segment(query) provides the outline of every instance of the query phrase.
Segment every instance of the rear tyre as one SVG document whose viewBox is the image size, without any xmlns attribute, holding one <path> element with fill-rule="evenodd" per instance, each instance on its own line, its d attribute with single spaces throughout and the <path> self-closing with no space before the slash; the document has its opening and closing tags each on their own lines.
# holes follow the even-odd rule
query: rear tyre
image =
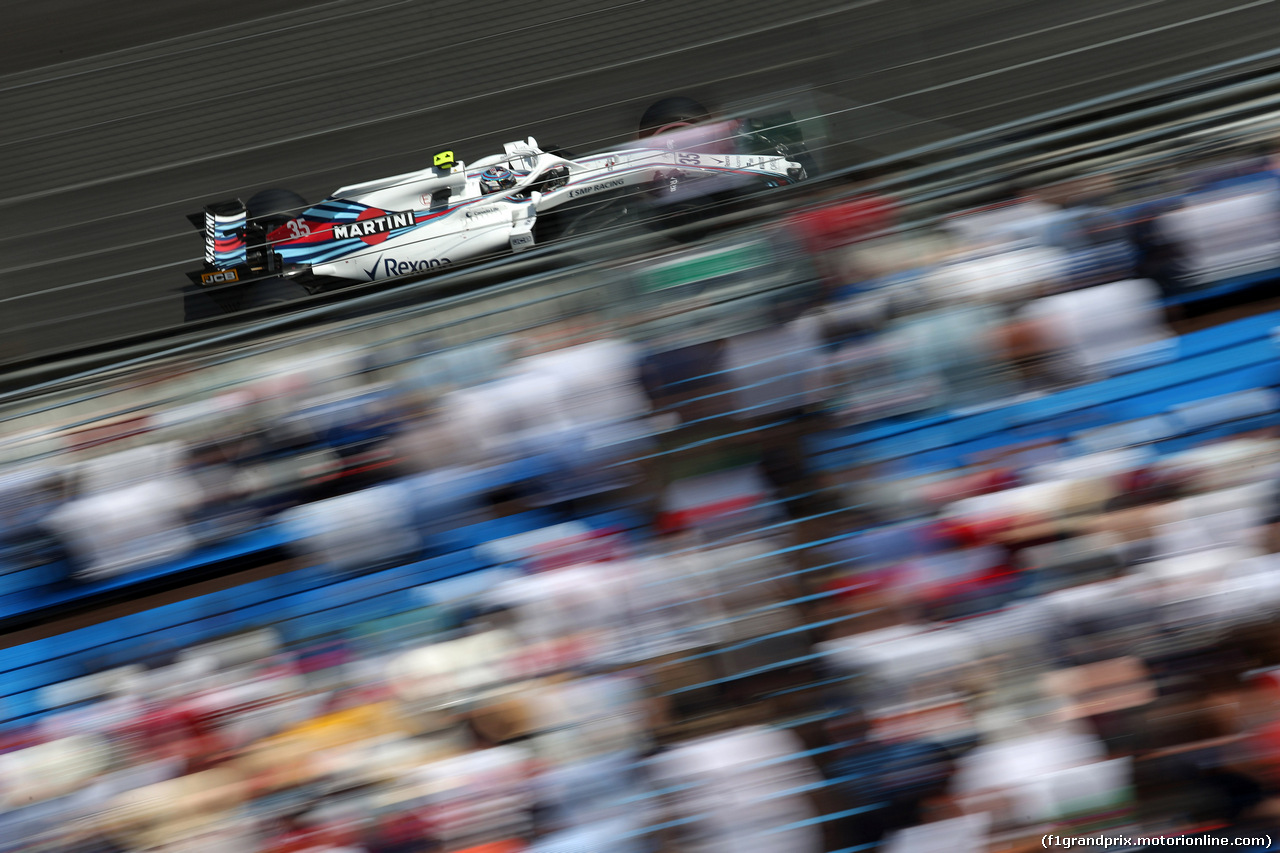
<svg viewBox="0 0 1280 853">
<path fill-rule="evenodd" d="M 183 288 L 184 322 L 191 323 L 223 316 L 239 311 L 242 299 L 243 285 L 218 286 L 207 288 L 197 285 L 189 285 Z"/>
<path fill-rule="evenodd" d="M 310 295 L 309 291 L 301 284 L 293 279 L 267 279 L 253 283 L 245 301 L 244 308 L 249 309 L 275 307 L 303 299 Z"/>
<path fill-rule="evenodd" d="M 686 97 L 671 97 L 659 101 L 651 105 L 642 115 L 639 126 L 639 138 L 646 138 L 707 120 L 710 116 L 709 111 L 697 101 Z"/>
<path fill-rule="evenodd" d="M 248 219 L 276 226 L 298 217 L 309 205 L 300 195 L 289 190 L 274 188 L 262 190 L 250 198 L 246 205 Z"/>
</svg>

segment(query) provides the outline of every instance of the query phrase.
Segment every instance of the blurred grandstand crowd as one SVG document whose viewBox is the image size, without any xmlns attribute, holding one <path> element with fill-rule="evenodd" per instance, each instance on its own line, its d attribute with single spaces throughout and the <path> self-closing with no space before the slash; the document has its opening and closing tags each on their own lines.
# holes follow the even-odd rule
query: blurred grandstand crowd
<svg viewBox="0 0 1280 853">
<path fill-rule="evenodd" d="M 1280 753 L 1280 538 L 1276 538 L 1280 410 L 1269 314 L 1176 336 L 1170 320 L 1202 294 L 1272 279 L 1280 270 L 1280 167 L 1268 156 L 1233 156 L 1171 175 L 1100 176 L 1025 192 L 926 229 L 896 229 L 894 204 L 865 197 L 812 209 L 771 226 L 817 272 L 771 299 L 765 323 L 723 339 L 635 339 L 588 316 L 444 350 L 428 341 L 371 351 L 344 350 L 271 365 L 268 377 L 174 405 L 6 439 L 0 483 L 0 619 L 67 605 L 109 589 L 139 595 L 170 573 L 251 556 L 274 568 L 257 580 L 1 649 L 0 850 L 51 850 L 678 851 L 1027 850 L 1045 835 L 1215 832 L 1259 837 L 1274 827 Z"/>
</svg>

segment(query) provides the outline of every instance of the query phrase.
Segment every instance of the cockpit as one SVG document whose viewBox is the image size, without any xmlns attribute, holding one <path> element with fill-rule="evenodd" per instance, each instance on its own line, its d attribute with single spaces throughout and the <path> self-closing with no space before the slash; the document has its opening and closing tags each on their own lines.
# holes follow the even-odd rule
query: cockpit
<svg viewBox="0 0 1280 853">
<path fill-rule="evenodd" d="M 531 137 L 526 141 L 504 144 L 504 153 L 474 163 L 467 176 L 476 182 L 480 194 L 511 193 L 513 197 L 527 197 L 534 192 L 548 192 L 566 185 L 569 181 L 570 169 L 561 158 L 542 152 L 537 146 L 536 140 Z"/>
</svg>

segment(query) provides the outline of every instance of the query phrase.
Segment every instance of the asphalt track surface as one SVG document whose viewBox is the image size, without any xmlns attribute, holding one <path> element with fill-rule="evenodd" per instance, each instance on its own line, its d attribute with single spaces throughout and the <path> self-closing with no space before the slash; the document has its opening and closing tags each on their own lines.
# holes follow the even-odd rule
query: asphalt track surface
<svg viewBox="0 0 1280 853">
<path fill-rule="evenodd" d="M 209 202 L 281 185 L 316 201 L 339 186 L 421 168 L 433 151 L 448 147 L 472 161 L 526 135 L 582 153 L 630 137 L 646 104 L 669 94 L 689 94 L 715 108 L 781 92 L 805 92 L 814 111 L 827 115 L 825 164 L 838 167 L 1272 48 L 1280 34 L 1280 0 L 888 0 L 759 2 L 755 0 L 552 0 L 537 5 L 480 1 L 456 5 L 408 0 L 249 3 L 244 0 L 176 0 L 160 5 L 56 0 L 40 4 L 10 4 L 0 45 L 0 362 L 180 322 L 183 271 L 199 266 L 200 238 L 183 217 Z"/>
</svg>

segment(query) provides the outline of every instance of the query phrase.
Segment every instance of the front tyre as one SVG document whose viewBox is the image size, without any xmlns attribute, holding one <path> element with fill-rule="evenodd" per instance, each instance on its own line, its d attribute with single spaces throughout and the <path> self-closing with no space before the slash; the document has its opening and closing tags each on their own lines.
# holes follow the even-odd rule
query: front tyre
<svg viewBox="0 0 1280 853">
<path fill-rule="evenodd" d="M 643 139 L 671 132 L 706 121 L 711 117 L 709 111 L 697 101 L 687 97 L 670 97 L 652 104 L 642 115 L 639 125 L 639 137 Z"/>
</svg>

